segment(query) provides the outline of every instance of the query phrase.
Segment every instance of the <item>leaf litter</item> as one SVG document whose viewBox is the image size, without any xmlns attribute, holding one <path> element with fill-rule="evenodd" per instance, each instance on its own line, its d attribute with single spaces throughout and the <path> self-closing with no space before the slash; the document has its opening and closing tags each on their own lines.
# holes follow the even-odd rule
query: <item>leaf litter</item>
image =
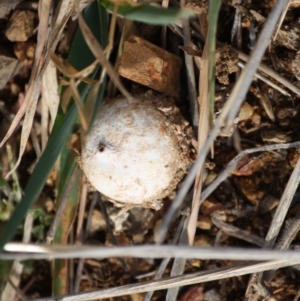
<svg viewBox="0 0 300 301">
<path fill-rule="evenodd" d="M 247 112 L 241 112 L 238 107 L 233 110 L 241 114 L 230 132 L 237 132 L 239 136 L 217 136 L 214 142 L 214 157 L 207 156 L 205 168 L 202 172 L 205 179 L 214 179 L 209 186 L 202 185 L 200 198 L 204 206 L 208 206 L 208 195 L 214 200 L 212 209 L 204 211 L 205 207 L 196 216 L 198 222 L 205 220 L 206 226 L 198 227 L 195 232 L 195 241 L 196 245 L 252 247 L 256 245 L 262 246 L 262 240 L 275 242 L 278 234 L 282 231 L 275 248 L 292 244 L 292 248 L 297 249 L 298 232 L 297 211 L 299 204 L 296 179 L 298 178 L 299 145 L 289 144 L 272 148 L 272 143 L 286 143 L 299 141 L 298 127 L 299 101 L 297 54 L 295 48 L 288 46 L 297 43 L 297 1 L 290 1 L 290 6 L 283 18 L 283 25 L 278 27 L 278 34 L 263 57 L 263 62 L 256 72 L 262 72 L 267 79 L 280 87 L 286 87 L 290 90 L 287 95 L 267 84 L 262 84 L 259 78 L 253 80 L 249 91 L 245 97 L 247 105 L 243 106 Z M 196 300 L 241 300 L 247 291 L 247 299 L 254 300 L 272 297 L 278 300 L 292 299 L 297 297 L 297 278 L 300 274 L 296 267 L 277 270 L 272 275 L 263 273 L 266 280 L 259 274 L 248 283 L 250 277 L 244 276 L 235 277 L 229 272 L 233 267 L 233 261 L 202 260 L 189 258 L 182 273 L 188 275 L 195 272 L 211 270 L 212 276 L 221 266 L 225 272 L 217 281 L 209 282 L 209 275 L 202 285 L 180 288 L 178 300 L 187 300 L 191 297 Z M 28 138 L 31 134 L 33 121 L 40 114 L 38 100 L 44 67 L 48 55 L 45 51 L 49 13 L 45 13 L 45 18 L 40 17 L 39 27 L 35 60 L 27 93 L 4 141 L 10 136 L 16 137 L 21 145 L 20 158 L 24 152 L 23 161 L 28 163 L 18 167 L 22 188 L 25 184 L 24 168 L 32 163 L 32 158 L 36 157 L 33 144 Z M 104 296 L 110 298 L 121 294 L 122 286 L 152 280 L 159 264 L 159 260 L 125 258 L 126 271 L 123 263 L 113 257 L 102 260 L 86 259 L 83 263 L 83 267 L 78 286 L 80 291 L 121 286 L 118 293 Z M 155 240 L 153 234 L 159 229 L 164 217 L 174 198 L 175 192 L 164 201 L 165 205 L 162 210 L 148 216 L 147 209 L 139 211 L 130 210 L 123 215 L 102 196 L 107 209 L 113 231 L 118 228 L 114 234 L 118 245 L 141 244 L 152 244 Z M 266 2 L 247 4 L 242 2 L 241 42 L 241 48 L 237 52 L 231 44 L 232 51 L 236 51 L 240 60 L 247 61 L 245 53 L 251 56 L 250 42 L 251 22 L 257 27 L 257 38 L 260 36 L 263 24 L 268 17 L 272 8 L 271 4 Z M 226 57 L 225 52 L 220 52 L 224 56 L 220 62 L 215 92 L 215 116 L 227 110 L 228 98 L 236 82 L 235 71 L 231 73 L 223 66 L 236 66 L 236 58 Z M 217 43 L 221 42 L 230 45 L 230 32 L 233 24 L 223 20 L 234 16 L 236 0 L 222 4 L 217 35 Z M 104 66 L 115 83 L 128 96 L 124 86 L 130 93 L 135 86 L 119 80 L 113 70 L 113 59 L 110 66 L 96 43 L 92 47 L 99 63 Z M 13 104 L 17 98 L 13 90 L 14 85 L 24 92 L 24 80 L 20 82 L 18 76 L 8 82 L 7 86 L 0 92 L 0 96 L 5 100 L 6 109 L 13 113 Z M 101 227 L 92 233 L 86 228 L 83 243 L 110 246 L 115 244 L 107 234 L 105 228 Z M 31 299 L 42 297 L 43 293 L 24 273 L 19 287 Z M 180 86 L 181 96 L 177 103 L 186 116 L 190 116 L 187 95 L 187 82 L 185 78 Z M 168 31 L 167 38 L 173 41 L 166 44 L 168 48 L 182 46 L 183 42 L 176 43 L 177 35 Z M 65 25 L 60 25 L 49 38 L 49 48 L 54 52 L 56 41 L 52 42 Z M 126 300 L 143 300 L 143 293 L 131 291 L 129 296 L 117 297 Z M 176 222 L 168 230 L 165 242 L 170 243 L 178 225 L 183 225 Z M 205 51 L 203 42 L 193 33 L 196 29 L 192 26 L 192 42 Z M 47 122 L 43 130 L 43 134 L 37 133 L 38 142 L 45 147 Z M 50 107 L 47 101 L 48 111 L 41 116 L 50 115 L 54 120 L 57 101 Z M 82 124 L 87 131 L 90 120 L 83 108 L 81 117 Z M 55 188 L 53 184 L 43 190 L 53 202 Z M 154 293 L 152 301 L 165 299 L 165 292 L 161 290 Z M 63 1 L 67 17 L 73 13 L 71 2 Z M 189 190 L 182 208 L 190 206 L 193 192 Z M 176 274 L 169 263 L 163 273 L 165 277 Z M 244 274 L 255 273 L 268 269 L 253 265 L 253 269 Z M 93 218 L 104 219 L 100 214 L 85 216 L 86 224 Z M 49 9 L 48 1 L 40 1 L 41 11 Z M 23 122 L 22 137 L 18 136 L 20 132 L 19 123 L 26 111 L 26 116 Z M 66 22 L 64 15 L 58 15 L 56 24 L 62 24 Z M 234 139 L 238 139 L 242 151 L 239 155 L 235 147 Z M 79 17 L 83 30 L 90 41 L 91 35 Z M 159 34 L 152 36 L 151 41 L 160 46 Z M 76 95 L 76 82 L 71 80 L 71 94 Z M 289 33 L 292 38 L 292 44 L 283 40 L 284 36 L 289 37 Z M 168 293 L 168 300 L 176 300 L 175 294 Z M 76 70 L 67 68 L 69 73 L 77 74 Z M 217 125 L 221 127 L 227 126 L 223 117 L 223 122 Z M 201 147 L 200 139 L 206 140 L 201 134 L 197 144 Z M 196 67 L 194 77 L 198 80 L 198 71 Z M 87 204 L 92 203 L 90 194 L 87 199 Z M 77 104 L 80 105 L 80 97 L 76 96 Z M 173 214 L 175 220 L 179 221 L 180 217 Z M 7 101 L 7 96 L 11 96 L 13 100 Z M 250 17 L 256 12 L 256 19 Z M 261 210 L 262 204 L 269 204 Z M 144 27 L 139 36 L 143 37 Z M 266 19 L 258 19 L 259 14 Z M 156 26 L 148 25 L 148 30 Z M 179 189 L 183 186 L 184 182 L 179 184 Z M 142 225 L 140 216 L 144 216 Z M 117 31 L 122 31 L 118 24 Z M 284 220 L 287 224 L 283 230 Z M 181 52 L 174 51 L 177 56 Z M 188 55 L 196 55 L 188 51 Z M 54 88 L 51 93 L 57 93 Z M 10 169 L 4 166 L 3 170 Z"/>
</svg>

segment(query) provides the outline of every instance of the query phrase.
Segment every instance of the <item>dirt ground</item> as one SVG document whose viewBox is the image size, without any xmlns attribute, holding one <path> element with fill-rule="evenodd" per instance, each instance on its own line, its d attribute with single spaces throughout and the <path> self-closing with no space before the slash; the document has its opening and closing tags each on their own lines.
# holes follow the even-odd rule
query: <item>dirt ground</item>
<svg viewBox="0 0 300 301">
<path fill-rule="evenodd" d="M 262 247 L 265 238 L 286 185 L 299 157 L 299 149 L 291 148 L 247 154 L 235 169 L 202 204 L 198 217 L 194 246 Z M 300 141 L 300 97 L 270 76 L 262 72 L 263 76 L 273 83 L 275 87 L 255 77 L 231 131 L 221 131 L 214 144 L 214 156 L 207 156 L 204 188 L 208 186 L 240 151 L 260 146 Z M 38 23 L 37 2 L 25 1 L 0 16 L 0 135 L 1 141 L 23 101 L 32 67 L 36 44 Z M 217 34 L 215 116 L 219 115 L 242 69 L 239 52 L 249 55 L 275 2 L 270 0 L 256 1 L 225 1 L 221 5 Z M 167 197 L 162 208 L 158 211 L 142 208 L 134 208 L 120 215 L 118 210 L 102 196 L 115 238 L 110 235 L 103 212 L 98 203 L 89 211 L 95 192 L 90 192 L 88 196 L 84 224 L 89 223 L 83 242 L 87 244 L 106 246 L 119 245 L 145 244 L 154 242 L 153 234 L 160 224 L 176 192 Z M 79 289 L 81 291 L 112 287 L 152 280 L 161 260 L 128 258 L 123 260 L 110 258 L 105 260 L 85 259 Z M 262 63 L 300 89 L 300 56 L 298 52 L 300 44 L 300 1 L 291 1 L 276 39 L 270 42 Z M 249 279 L 248 275 L 184 287 L 180 290 L 177 300 L 181 301 L 253 300 L 256 290 L 252 288 L 245 297 Z M 183 43 L 181 37 L 168 27 L 166 38 L 166 49 L 183 60 L 179 83 L 179 96 L 175 100 L 182 113 L 192 123 L 192 116 L 188 99 L 188 89 L 183 50 L 193 55 L 197 83 L 199 76 L 199 66 L 204 45 L 203 36 L 196 19 L 191 24 L 192 41 L 195 47 L 179 48 Z M 261 290 L 257 300 L 298 300 L 300 288 L 300 274 L 298 265 L 269 273 L 268 278 L 264 283 L 264 295 Z M 19 287 L 20 291 L 30 299 L 51 296 L 51 264 L 47 261 L 28 262 L 28 268 L 24 269 Z M 17 172 L 21 190 L 25 187 L 41 150 L 41 106 L 38 104 L 31 135 L 26 147 L 25 152 Z M 42 225 L 32 236 L 32 241 L 42 241 L 56 210 L 55 197 L 56 191 L 55 176 L 52 172 L 36 205 L 44 209 L 45 218 L 34 221 L 36 226 Z M 210 260 L 187 260 L 183 274 L 229 266 L 234 262 Z M 138 35 L 161 48 L 161 27 L 137 24 Z M 293 218 L 299 219 L 300 200 L 298 190 L 294 197 L 284 223 L 285 231 L 294 222 Z M 13 155 L 17 158 L 22 120 L 9 140 Z M 186 2 L 187 7 L 192 8 L 207 18 L 207 1 Z M 3 176 L 11 169 L 6 150 L 2 147 L 0 165 Z M 144 294 L 136 294 L 112 299 L 138 301 L 143 300 Z M 171 242 L 181 217 L 179 215 L 168 233 L 167 242 Z M 62 57 L 66 57 L 68 49 L 63 38 L 56 52 Z M 119 21 L 112 58 L 113 63 L 116 56 L 121 23 Z M 122 79 L 129 91 L 136 89 L 149 90 L 126 80 Z M 151 300 L 164 300 L 166 294 L 165 290 L 155 292 Z M 9 25 L 13 18 L 25 23 L 17 26 L 18 35 Z M 288 248 L 297 248 L 300 238 L 297 232 Z M 8 197 L 5 189 L 0 187 L 0 203 Z M 163 277 L 169 276 L 172 268 L 172 259 L 165 270 Z M 285 232 L 282 230 L 276 247 L 280 249 Z M 186 199 L 187 206 L 191 201 L 192 189 Z M 76 27 L 77 23 L 72 21 L 65 28 Z M 74 267 L 79 266 L 79 260 L 74 260 Z M 14 183 L 11 178 L 8 183 Z"/>
</svg>

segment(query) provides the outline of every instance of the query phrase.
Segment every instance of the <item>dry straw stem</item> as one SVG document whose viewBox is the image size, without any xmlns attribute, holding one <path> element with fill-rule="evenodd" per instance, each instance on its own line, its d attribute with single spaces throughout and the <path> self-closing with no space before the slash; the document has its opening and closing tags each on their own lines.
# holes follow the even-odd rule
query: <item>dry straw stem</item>
<svg viewBox="0 0 300 301">
<path fill-rule="evenodd" d="M 263 81 L 267 84 L 281 93 L 286 96 L 291 96 L 287 91 L 283 89 L 275 83 L 274 83 L 259 73 L 257 73 L 256 72 L 255 77 Z M 245 66 L 242 62 L 238 62 L 238 66 L 242 68 L 246 67 Z"/>
<path fill-rule="evenodd" d="M 261 63 L 258 68 L 261 71 L 266 74 L 280 83 L 299 96 L 300 96 L 300 89 L 285 78 L 270 68 L 264 64 Z M 239 59 L 245 62 L 248 62 L 250 57 L 245 54 L 236 50 L 234 51 L 237 51 Z M 257 76 L 257 74 L 254 75 Z"/>
<path fill-rule="evenodd" d="M 299 158 L 286 186 L 284 192 L 278 205 L 274 216 L 271 223 L 270 227 L 262 247 L 266 249 L 272 248 L 274 245 L 280 230 L 292 201 L 295 193 L 299 185 L 300 181 L 300 158 Z M 252 280 L 253 281 L 249 280 L 248 286 L 252 285 L 255 277 L 256 282 L 260 283 L 263 276 L 262 272 L 260 274 L 251 276 Z"/>
<path fill-rule="evenodd" d="M 25 98 L 10 127 L 6 135 L 0 145 L 1 148 L 7 140 L 12 134 L 25 113 L 25 118 L 23 124 L 21 136 L 19 156 L 14 168 L 7 176 L 8 177 L 18 166 L 20 162 L 26 146 L 30 133 L 36 109 L 37 102 L 40 94 L 40 87 L 44 72 L 49 62 L 49 58 L 47 53 L 47 49 L 54 49 L 59 41 L 63 28 L 72 12 L 74 6 L 73 5 L 74 0 L 62 0 L 58 5 L 50 27 L 48 29 L 48 26 L 50 11 L 52 0 L 42 0 L 39 5 L 40 21 L 38 31 L 37 45 L 35 55 L 35 59 L 33 68 L 29 82 L 29 86 Z"/>
<path fill-rule="evenodd" d="M 54 238 L 61 219 L 62 214 L 65 209 L 66 206 L 71 192 L 76 181 L 81 172 L 78 166 L 76 165 L 73 171 L 62 198 L 61 200 L 53 221 L 52 222 L 47 234 L 46 240 L 48 244 L 52 243 L 52 242 Z"/>
<path fill-rule="evenodd" d="M 71 258 L 97 258 L 126 257 L 149 258 L 161 258 L 176 257 L 189 259 L 232 260 L 251 260 L 255 261 L 276 260 L 292 260 L 300 261 L 300 252 L 292 251 L 291 250 L 285 251 L 262 249 L 234 248 L 228 247 L 220 247 L 216 248 L 204 247 L 164 245 L 123 246 L 115 247 L 97 247 L 89 245 L 59 245 L 12 243 L 7 243 L 4 248 L 7 253 L 1 253 L 1 260 L 15 260 L 48 259 Z"/>
<path fill-rule="evenodd" d="M 299 142 L 295 142 L 286 144 L 276 144 L 263 146 L 251 149 L 248 149 L 241 152 L 229 162 L 224 170 L 220 172 L 216 179 L 206 188 L 204 190 L 201 196 L 201 200 L 205 200 L 223 181 L 227 179 L 230 174 L 237 168 L 238 164 L 242 159 L 242 158 L 248 154 L 259 152 L 271 151 L 279 149 L 286 149 L 300 147 L 300 141 L 297 141 Z"/>
<path fill-rule="evenodd" d="M 242 230 L 230 224 L 220 220 L 213 213 L 212 218 L 212 223 L 220 229 L 220 230 L 229 235 L 237 238 L 251 243 L 257 245 L 261 247 L 264 243 L 264 239 L 247 231 Z"/>
<path fill-rule="evenodd" d="M 7 277 L 8 277 L 9 281 L 6 284 L 2 292 L 1 296 L 2 300 L 14 300 L 17 293 L 16 288 L 18 288 L 21 281 L 21 276 L 23 272 L 24 266 L 20 261 L 16 260 L 14 260 L 9 273 Z M 24 230 L 23 237 L 22 241 L 25 243 L 30 242 L 31 237 L 31 233 L 33 226 L 33 215 L 32 213 L 28 213 L 25 219 L 24 226 Z"/>
<path fill-rule="evenodd" d="M 171 244 L 175 244 L 177 243 L 181 233 L 183 229 L 183 226 L 186 225 L 187 218 L 188 217 L 183 215 L 181 218 L 181 220 L 177 229 L 176 230 L 175 234 L 173 237 Z M 154 280 L 160 279 L 162 276 L 168 264 L 171 259 L 171 257 L 170 257 L 163 259 L 155 275 Z M 146 294 L 145 295 L 143 301 L 150 301 L 153 295 L 154 291 L 150 291 Z"/>
<path fill-rule="evenodd" d="M 96 300 L 115 297 L 146 292 L 150 290 L 159 290 L 181 286 L 201 283 L 223 279 L 250 274 L 254 271 L 263 271 L 275 268 L 279 268 L 299 263 L 300 261 L 293 262 L 286 260 L 280 261 L 272 261 L 253 264 L 240 264 L 229 267 L 220 268 L 210 271 L 200 272 L 159 280 L 155 280 L 137 284 L 133 284 L 89 292 L 80 293 L 66 296 L 52 297 L 37 299 L 32 301 L 81 301 Z"/>
<path fill-rule="evenodd" d="M 198 128 L 199 118 L 199 114 L 197 98 L 196 85 L 194 67 L 194 61 L 193 57 L 189 55 L 184 51 L 185 64 L 187 75 L 188 91 L 189 102 L 191 111 L 192 119 L 192 123 L 194 130 L 197 126 Z M 182 38 L 183 38 L 184 46 L 189 46 L 191 45 L 191 41 L 190 24 L 189 20 L 182 20 L 182 29 L 183 33 Z M 180 4 L 183 6 L 183 3 Z"/>
<path fill-rule="evenodd" d="M 208 33 L 207 35 L 204 48 L 203 53 L 201 60 L 201 66 L 199 82 L 199 86 L 198 86 L 200 94 L 198 100 L 199 109 L 198 132 L 198 154 L 202 149 L 205 144 L 208 135 L 209 129 L 209 105 L 208 101 L 209 89 L 209 57 L 208 53 L 209 49 L 208 41 L 209 42 Z M 190 245 L 193 245 L 199 209 L 201 203 L 200 198 L 202 186 L 203 174 L 203 167 L 199 168 L 195 179 L 194 190 L 191 213 L 189 220 L 187 231 L 188 233 L 188 241 Z"/>
<path fill-rule="evenodd" d="M 107 61 L 106 56 L 102 48 L 95 38 L 93 34 L 83 19 L 81 15 L 78 15 L 78 22 L 84 38 L 91 51 L 94 55 L 103 68 L 107 73 L 108 74 L 115 85 L 120 91 L 123 95 L 125 97 L 129 100 L 132 100 L 132 98 L 121 82 L 118 76 L 109 62 Z"/>
<path fill-rule="evenodd" d="M 210 132 L 210 134 L 205 144 L 200 151 L 195 162 L 186 178 L 185 179 L 182 186 L 167 213 L 161 225 L 157 230 L 155 234 L 155 239 L 156 243 L 162 243 L 164 240 L 170 224 L 175 214 L 180 208 L 182 203 L 198 172 L 202 167 L 212 144 L 219 133 L 221 127 L 223 126 L 226 119 L 229 120 L 229 126 L 231 124 L 238 113 L 242 103 L 251 84 L 253 76 L 254 76 L 270 40 L 275 27 L 278 21 L 282 11 L 287 3 L 287 0 L 278 0 L 276 3 L 269 17 L 266 22 L 247 64 L 231 93 L 218 119 L 216 120 L 214 128 Z"/>
</svg>

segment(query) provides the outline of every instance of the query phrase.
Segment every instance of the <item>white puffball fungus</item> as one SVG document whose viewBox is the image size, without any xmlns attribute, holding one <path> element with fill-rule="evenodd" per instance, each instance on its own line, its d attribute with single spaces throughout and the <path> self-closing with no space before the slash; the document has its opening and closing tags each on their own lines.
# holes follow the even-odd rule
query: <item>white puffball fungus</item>
<svg viewBox="0 0 300 301">
<path fill-rule="evenodd" d="M 154 97 L 144 95 L 134 99 L 118 98 L 106 101 L 102 104 L 97 117 L 91 129 L 83 140 L 81 154 L 81 166 L 88 180 L 92 186 L 112 201 L 127 206 L 142 206 L 156 209 L 160 208 L 160 199 L 164 198 L 175 188 L 186 172 L 191 161 L 190 156 L 191 148 L 190 143 L 191 129 L 180 113 L 178 108 L 168 100 L 158 100 Z"/>
</svg>

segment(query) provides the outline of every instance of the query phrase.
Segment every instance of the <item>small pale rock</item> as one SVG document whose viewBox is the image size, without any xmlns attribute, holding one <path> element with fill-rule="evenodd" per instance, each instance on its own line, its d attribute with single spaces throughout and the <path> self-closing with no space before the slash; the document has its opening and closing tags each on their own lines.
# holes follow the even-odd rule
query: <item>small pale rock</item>
<svg viewBox="0 0 300 301">
<path fill-rule="evenodd" d="M 215 290 L 217 289 L 212 289 L 210 290 L 205 292 L 204 295 L 204 300 L 209 301 L 220 301 L 224 299 L 220 296 L 220 294 Z"/>
<path fill-rule="evenodd" d="M 4 87 L 9 80 L 15 75 L 18 69 L 19 65 L 19 63 L 17 59 L 10 56 L 7 52 L 7 51 L 0 49 L 0 89 L 4 88 Z"/>
<path fill-rule="evenodd" d="M 252 115 L 251 120 L 253 124 L 258 126 L 259 125 L 261 124 L 261 115 L 256 112 Z"/>
<path fill-rule="evenodd" d="M 200 215 L 198 218 L 197 224 L 197 228 L 204 230 L 210 230 L 211 228 L 211 221 L 210 217 L 206 216 L 204 216 Z"/>
<path fill-rule="evenodd" d="M 206 186 L 210 184 L 216 179 L 217 175 L 215 172 L 209 172 L 205 180 L 205 184 Z"/>
<path fill-rule="evenodd" d="M 207 236 L 202 234 L 195 236 L 195 240 L 193 245 L 196 246 L 201 246 L 208 247 L 212 246 L 212 242 L 210 238 Z"/>
<path fill-rule="evenodd" d="M 8 24 L 5 33 L 5 37 L 6 35 L 7 39 L 13 42 L 24 42 L 26 41 L 33 35 L 34 31 L 34 12 L 30 11 L 14 11 Z"/>
<path fill-rule="evenodd" d="M 34 56 L 35 52 L 36 45 L 33 41 L 29 40 L 25 42 L 19 42 L 15 43 L 14 48 L 14 52 L 19 61 L 24 65 L 29 65 L 33 63 Z"/>
<path fill-rule="evenodd" d="M 106 229 L 106 223 L 102 213 L 99 211 L 95 209 L 92 212 L 90 223 L 89 232 L 92 233 L 96 232 L 97 231 Z"/>
<path fill-rule="evenodd" d="M 220 203 L 216 201 L 212 198 L 208 198 L 210 199 L 205 200 L 202 204 L 200 209 L 202 214 L 205 216 L 207 216 L 218 210 L 222 210 L 223 209 L 223 205 Z"/>
<path fill-rule="evenodd" d="M 254 110 L 252 106 L 246 102 L 244 102 L 241 108 L 238 116 L 240 122 L 241 121 L 242 121 L 250 119 L 253 114 Z"/>
</svg>

